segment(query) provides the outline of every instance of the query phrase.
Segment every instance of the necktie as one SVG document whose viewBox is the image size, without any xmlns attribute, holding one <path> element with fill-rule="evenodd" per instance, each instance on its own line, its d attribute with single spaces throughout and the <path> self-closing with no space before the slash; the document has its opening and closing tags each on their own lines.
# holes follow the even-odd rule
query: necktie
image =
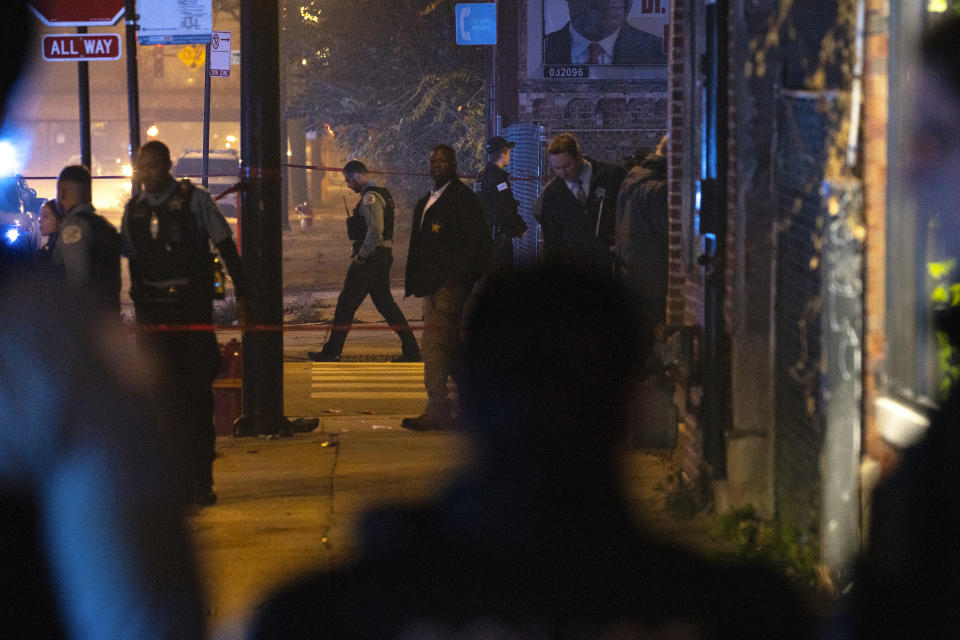
<svg viewBox="0 0 960 640">
<path fill-rule="evenodd" d="M 582 185 L 582 181 L 578 179 L 575 183 L 576 188 L 574 194 L 581 204 L 586 204 L 587 199 L 587 195 Z"/>
<path fill-rule="evenodd" d="M 588 64 L 601 64 L 601 57 L 605 52 L 604 48 L 599 43 L 593 42 L 588 45 L 587 53 L 588 51 Z"/>
</svg>

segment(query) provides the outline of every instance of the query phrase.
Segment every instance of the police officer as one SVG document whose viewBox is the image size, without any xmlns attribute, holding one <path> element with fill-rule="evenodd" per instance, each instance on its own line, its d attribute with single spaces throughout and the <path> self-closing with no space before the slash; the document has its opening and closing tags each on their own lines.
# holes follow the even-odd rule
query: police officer
<svg viewBox="0 0 960 640">
<path fill-rule="evenodd" d="M 488 163 L 478 176 L 474 188 L 483 204 L 484 212 L 493 235 L 493 246 L 491 260 L 491 271 L 508 270 L 513 266 L 513 246 L 512 239 L 523 236 L 527 228 L 526 224 L 518 212 L 518 203 L 512 192 L 509 180 L 509 175 L 505 169 L 510 163 L 511 150 L 516 144 L 499 136 L 489 138 L 486 144 Z"/>
<path fill-rule="evenodd" d="M 353 243 L 351 260 L 334 314 L 334 327 L 321 352 L 308 352 L 308 357 L 319 362 L 338 361 L 356 311 L 368 294 L 379 312 L 401 339 L 402 355 L 394 360 L 400 362 L 417 362 L 422 360 L 418 344 L 402 312 L 392 297 L 389 280 L 390 270 L 393 261 L 392 250 L 395 210 L 394 200 L 386 188 L 376 186 L 366 166 L 361 161 L 353 160 L 344 165 L 343 172 L 347 186 L 362 197 L 347 220 L 348 236 Z"/>
<path fill-rule="evenodd" d="M 178 181 L 171 176 L 170 150 L 160 141 L 150 141 L 140 149 L 136 164 L 137 176 L 143 187 L 141 193 L 126 204 L 121 229 L 124 251 L 129 259 L 131 290 L 138 324 L 154 329 L 139 333 L 146 348 L 150 349 L 159 366 L 162 381 L 156 395 L 162 416 L 167 422 L 176 456 L 183 466 L 181 498 L 184 502 L 205 505 L 214 503 L 212 468 L 215 441 L 212 383 L 219 370 L 220 360 L 216 337 L 209 327 L 212 323 L 214 276 L 211 243 L 215 245 L 233 280 L 239 315 L 244 319 L 246 287 L 239 256 L 229 226 L 208 192 L 185 179 Z"/>
<path fill-rule="evenodd" d="M 60 231 L 59 241 L 54 245 L 51 259 L 54 265 L 63 273 L 70 284 L 88 290 L 103 308 L 118 316 L 120 309 L 120 241 L 115 227 L 101 215 L 97 214 L 92 203 L 91 174 L 85 166 L 72 165 L 64 168 L 58 176 L 57 185 L 57 201 L 65 216 Z"/>
</svg>

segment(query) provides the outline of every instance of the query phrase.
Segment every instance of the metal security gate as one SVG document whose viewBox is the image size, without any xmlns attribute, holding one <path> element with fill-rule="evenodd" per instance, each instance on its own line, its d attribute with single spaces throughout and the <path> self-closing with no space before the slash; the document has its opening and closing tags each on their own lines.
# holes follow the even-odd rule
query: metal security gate
<svg viewBox="0 0 960 640">
<path fill-rule="evenodd" d="M 509 168 L 512 190 L 519 203 L 519 213 L 526 223 L 528 230 L 524 237 L 513 240 L 514 244 L 514 263 L 519 266 L 536 264 L 539 255 L 538 236 L 538 223 L 533 216 L 533 207 L 541 189 L 542 177 L 541 170 L 542 164 L 541 149 L 542 128 L 536 124 L 520 123 L 508 127 L 502 131 L 501 135 L 516 145 L 512 150 Z"/>
<path fill-rule="evenodd" d="M 775 500 L 778 514 L 803 531 L 815 531 L 819 519 L 820 499 L 819 459 L 822 442 L 822 412 L 820 388 L 822 277 L 819 267 L 818 218 L 821 214 L 820 186 L 823 180 L 828 125 L 817 103 L 824 95 L 812 92 L 783 92 L 777 98 L 776 186 L 778 214 L 775 302 Z"/>
<path fill-rule="evenodd" d="M 861 362 L 863 331 L 863 245 L 857 230 L 861 223 L 860 186 L 856 181 L 827 181 L 824 175 L 829 153 L 828 144 L 837 128 L 838 94 L 806 91 L 781 91 L 777 103 L 776 180 L 778 215 L 776 272 L 775 437 L 775 496 L 778 515 L 801 531 L 819 537 L 821 558 L 839 585 L 848 581 L 847 566 L 859 547 L 859 498 L 858 475 L 862 415 Z"/>
</svg>

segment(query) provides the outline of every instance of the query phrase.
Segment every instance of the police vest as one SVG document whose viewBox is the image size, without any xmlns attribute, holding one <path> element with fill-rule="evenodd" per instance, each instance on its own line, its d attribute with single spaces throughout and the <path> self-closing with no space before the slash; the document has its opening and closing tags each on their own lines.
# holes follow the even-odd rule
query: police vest
<svg viewBox="0 0 960 640">
<path fill-rule="evenodd" d="M 394 228 L 395 204 L 390 192 L 384 187 L 369 186 L 364 189 L 358 202 L 353 211 L 353 216 L 363 218 L 360 210 L 365 194 L 370 191 L 377 193 L 384 200 L 383 215 L 383 227 L 382 238 L 385 240 L 392 240 Z M 363 238 L 358 239 L 362 242 Z"/>
<path fill-rule="evenodd" d="M 160 283 L 181 280 L 192 289 L 200 291 L 212 291 L 212 256 L 209 246 L 209 239 L 198 226 L 190 205 L 192 196 L 196 188 L 188 179 L 179 181 L 173 194 L 159 206 L 152 207 L 144 200 L 132 202 L 128 223 L 129 234 L 133 245 L 135 269 L 131 270 L 139 282 L 133 282 L 134 286 L 156 287 Z"/>
</svg>

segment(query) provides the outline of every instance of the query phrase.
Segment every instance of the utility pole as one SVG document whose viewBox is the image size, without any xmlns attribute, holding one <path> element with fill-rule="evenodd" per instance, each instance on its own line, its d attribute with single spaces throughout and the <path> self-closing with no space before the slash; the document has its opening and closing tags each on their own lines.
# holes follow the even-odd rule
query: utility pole
<svg viewBox="0 0 960 640">
<path fill-rule="evenodd" d="M 140 146 L 140 124 L 139 91 L 137 55 L 137 27 L 138 18 L 136 11 L 136 0 L 125 0 L 126 69 L 127 73 L 128 97 L 129 151 L 131 169 L 135 167 L 136 159 Z M 135 173 L 131 176 L 131 196 L 135 198 L 139 194 L 140 186 Z"/>
<path fill-rule="evenodd" d="M 254 326 L 243 333 L 243 415 L 237 420 L 234 431 L 237 436 L 290 435 L 290 424 L 283 415 L 282 306 L 282 274 L 280 89 L 279 80 L 279 16 L 277 0 L 241 0 L 241 148 L 243 163 L 242 173 L 245 189 L 242 194 L 241 217 L 243 227 L 242 242 L 243 264 L 248 283 L 248 322 Z"/>
</svg>

